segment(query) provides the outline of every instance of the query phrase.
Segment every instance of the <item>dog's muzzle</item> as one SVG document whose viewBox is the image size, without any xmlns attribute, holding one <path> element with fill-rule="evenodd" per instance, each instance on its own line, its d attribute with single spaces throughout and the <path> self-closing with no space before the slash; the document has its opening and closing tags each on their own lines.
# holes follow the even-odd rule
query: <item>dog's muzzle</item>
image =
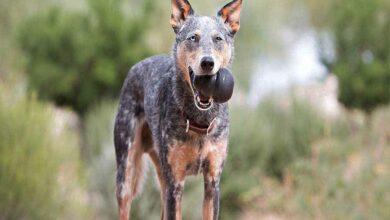
<svg viewBox="0 0 390 220">
<path fill-rule="evenodd" d="M 197 75 L 189 68 L 190 77 L 194 95 L 195 103 L 196 107 L 200 110 L 205 111 L 211 108 L 214 102 L 219 103 L 224 103 L 228 101 L 232 97 L 234 86 L 234 78 L 232 74 L 229 70 L 225 68 L 221 68 L 216 74 L 208 75 Z"/>
<path fill-rule="evenodd" d="M 199 83 L 197 79 L 198 76 L 195 75 L 191 67 L 189 67 L 190 81 L 191 81 L 194 98 L 194 102 L 196 107 L 200 110 L 202 111 L 206 111 L 210 109 L 213 105 L 214 101 L 211 95 L 209 94 L 205 94 L 202 90 L 202 92 L 197 89 L 196 84 L 198 84 Z M 206 76 L 201 76 L 204 77 Z"/>
</svg>

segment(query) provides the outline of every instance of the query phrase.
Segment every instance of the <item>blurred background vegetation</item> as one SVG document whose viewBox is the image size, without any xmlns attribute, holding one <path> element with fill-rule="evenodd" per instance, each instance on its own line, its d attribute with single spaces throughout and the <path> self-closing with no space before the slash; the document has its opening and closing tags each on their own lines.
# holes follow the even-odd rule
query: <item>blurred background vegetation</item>
<svg viewBox="0 0 390 220">
<path fill-rule="evenodd" d="M 310 0 L 262 0 L 244 2 L 241 31 L 236 38 L 236 59 L 232 68 L 238 82 L 231 104 L 231 134 L 228 157 L 221 182 L 221 219 L 389 219 L 390 185 L 390 10 L 389 0 L 326 0 L 322 1 Z M 33 0 L 0 0 L 0 219 L 113 219 L 117 217 L 115 193 L 115 164 L 112 131 L 119 91 L 128 69 L 136 62 L 150 55 L 170 52 L 174 35 L 169 23 L 171 1 L 133 0 Z M 143 193 L 135 202 L 132 214 L 133 219 L 158 219 L 160 206 L 154 171 L 149 169 Z M 203 186 L 201 177 L 190 177 L 186 183 L 183 210 L 185 219 L 200 219 Z M 221 0 L 209 1 L 191 0 L 193 7 L 201 14 L 213 14 L 228 1 Z"/>
</svg>

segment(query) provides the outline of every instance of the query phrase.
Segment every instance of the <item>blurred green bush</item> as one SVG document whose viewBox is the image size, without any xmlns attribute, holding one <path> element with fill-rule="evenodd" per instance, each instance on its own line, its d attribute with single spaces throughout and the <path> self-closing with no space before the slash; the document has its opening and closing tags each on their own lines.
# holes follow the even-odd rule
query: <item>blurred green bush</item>
<svg viewBox="0 0 390 220">
<path fill-rule="evenodd" d="M 120 88 L 129 68 L 135 63 L 151 53 L 145 43 L 144 34 L 148 29 L 148 16 L 153 10 L 151 1 L 144 1 L 140 13 L 132 13 L 132 16 L 127 15 L 121 7 L 125 4 L 120 0 L 89 0 L 85 10 L 75 11 L 67 11 L 59 7 L 51 7 L 46 11 L 32 16 L 21 25 L 18 35 L 18 39 L 21 49 L 25 52 L 27 60 L 26 68 L 29 78 L 29 87 L 33 90 L 37 90 L 40 98 L 51 100 L 58 105 L 70 106 L 78 112 L 82 114 L 104 97 L 114 97 L 118 96 Z"/>
<path fill-rule="evenodd" d="M 78 147 L 73 135 L 64 132 L 58 133 L 53 128 L 54 115 L 52 106 L 40 103 L 33 96 L 29 98 L 15 92 L 10 93 L 0 84 L 0 199 L 0 219 L 62 219 L 66 216 L 78 217 L 87 214 L 88 211 L 74 192 L 81 189 L 80 176 L 78 162 Z M 71 183 L 62 178 L 63 175 L 72 178 Z"/>
<path fill-rule="evenodd" d="M 263 104 L 257 109 L 251 109 L 247 107 L 235 107 L 231 109 L 231 134 L 228 157 L 222 177 L 221 189 L 222 195 L 222 214 L 223 219 L 232 219 L 227 217 L 238 213 L 244 200 L 248 199 L 247 196 L 251 196 L 251 190 L 260 184 L 260 176 L 267 175 L 282 179 L 284 170 L 289 165 L 297 159 L 304 158 L 310 154 L 310 147 L 311 143 L 324 134 L 324 121 L 309 105 L 296 101 L 292 101 L 289 106 L 273 101 L 268 101 Z"/>
<path fill-rule="evenodd" d="M 115 174 L 116 168 L 115 153 L 113 143 L 113 131 L 114 121 L 117 105 L 112 101 L 106 100 L 91 108 L 85 115 L 84 128 L 84 134 L 86 157 L 84 162 L 87 174 L 87 183 L 89 194 L 92 195 L 91 205 L 97 218 L 99 219 L 118 219 L 115 189 L 115 182 L 116 178 Z"/>
<path fill-rule="evenodd" d="M 297 162 L 289 169 L 288 174 L 291 180 L 294 192 L 291 197 L 291 201 L 287 202 L 282 206 L 291 203 L 294 211 L 307 219 L 388 219 L 390 216 L 390 211 L 388 207 L 390 200 L 388 192 L 388 186 L 390 183 L 390 176 L 388 170 L 390 166 L 389 153 L 387 149 L 382 161 L 378 161 L 372 149 L 365 149 L 357 137 L 343 141 L 339 140 L 329 140 L 321 142 L 313 146 L 316 153 L 314 158 L 310 158 Z"/>
<path fill-rule="evenodd" d="M 389 125 L 390 121 L 389 115 L 390 111 L 390 106 L 386 108 L 377 109 L 373 114 L 372 127 L 368 127 L 362 126 L 345 138 L 341 139 L 334 136 L 323 139 L 312 146 L 313 152 L 311 157 L 294 163 L 289 169 L 287 173 L 291 180 L 291 190 L 293 191 L 290 203 L 296 212 L 308 219 L 317 219 L 320 217 L 323 219 L 389 219 L 390 215 L 390 210 L 387 208 L 390 201 L 390 195 L 388 191 L 388 186 L 390 183 L 390 150 L 388 147 L 390 143 L 390 129 Z M 371 139 L 370 147 L 367 147 L 366 133 L 370 133 L 374 131 L 376 135 L 375 139 Z"/>
<path fill-rule="evenodd" d="M 40 104 L 34 99 L 26 99 L 16 103 L 8 104 L 0 100 L 0 186 L 0 219 L 22 219 L 27 217 L 30 219 L 43 219 L 54 218 L 59 209 L 58 204 L 54 196 L 56 192 L 56 176 L 53 174 L 57 173 L 59 165 L 56 156 L 57 154 L 51 145 L 54 141 L 50 136 L 51 130 L 49 118 L 50 114 L 47 108 Z"/>
<path fill-rule="evenodd" d="M 362 115 L 349 113 L 348 120 L 338 121 L 332 121 L 329 134 L 321 136 L 310 144 L 310 154 L 296 159 L 284 168 L 282 181 L 277 181 L 272 177 L 264 175 L 258 177 L 259 183 L 251 187 L 248 193 L 241 194 L 241 207 L 245 213 L 245 219 L 261 219 L 265 218 L 284 219 L 389 219 L 390 213 L 388 206 L 390 199 L 390 195 L 387 187 L 390 183 L 390 138 L 390 120 L 389 116 L 390 106 L 373 111 L 372 127 L 367 127 L 362 123 L 356 123 Z M 375 134 L 368 145 L 366 137 L 368 133 Z M 347 131 L 342 134 L 337 133 L 340 125 Z M 246 173 L 246 182 L 249 176 L 254 175 Z"/>
<path fill-rule="evenodd" d="M 387 0 L 374 0 L 370 1 L 360 0 L 348 0 L 344 1 L 332 1 L 333 3 L 329 10 L 327 19 L 328 27 L 333 34 L 337 53 L 337 59 L 335 63 L 330 64 L 331 70 L 338 76 L 340 83 L 340 89 L 339 100 L 350 108 L 358 108 L 370 113 L 376 107 L 390 102 L 390 37 L 390 17 L 390 2 Z"/>
</svg>

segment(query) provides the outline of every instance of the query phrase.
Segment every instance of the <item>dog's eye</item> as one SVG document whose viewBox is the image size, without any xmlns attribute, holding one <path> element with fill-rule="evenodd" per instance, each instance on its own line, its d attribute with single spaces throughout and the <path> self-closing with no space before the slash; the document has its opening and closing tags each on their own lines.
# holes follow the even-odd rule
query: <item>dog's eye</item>
<svg viewBox="0 0 390 220">
<path fill-rule="evenodd" d="M 221 37 L 218 36 L 214 39 L 219 42 L 219 41 L 223 41 L 222 37 Z"/>
<path fill-rule="evenodd" d="M 193 42 L 196 42 L 198 37 L 195 35 L 193 35 L 189 37 L 186 39 Z"/>
</svg>

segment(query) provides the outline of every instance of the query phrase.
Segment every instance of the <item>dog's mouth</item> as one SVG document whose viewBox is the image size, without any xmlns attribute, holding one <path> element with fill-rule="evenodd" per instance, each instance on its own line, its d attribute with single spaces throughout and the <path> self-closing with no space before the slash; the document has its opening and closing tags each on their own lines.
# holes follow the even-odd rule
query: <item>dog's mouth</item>
<svg viewBox="0 0 390 220">
<path fill-rule="evenodd" d="M 210 109 L 213 105 L 213 98 L 204 96 L 202 93 L 195 88 L 194 83 L 195 74 L 192 69 L 193 68 L 189 67 L 189 72 L 192 90 L 193 91 L 194 99 L 195 106 L 200 110 L 202 111 L 206 111 Z"/>
</svg>

